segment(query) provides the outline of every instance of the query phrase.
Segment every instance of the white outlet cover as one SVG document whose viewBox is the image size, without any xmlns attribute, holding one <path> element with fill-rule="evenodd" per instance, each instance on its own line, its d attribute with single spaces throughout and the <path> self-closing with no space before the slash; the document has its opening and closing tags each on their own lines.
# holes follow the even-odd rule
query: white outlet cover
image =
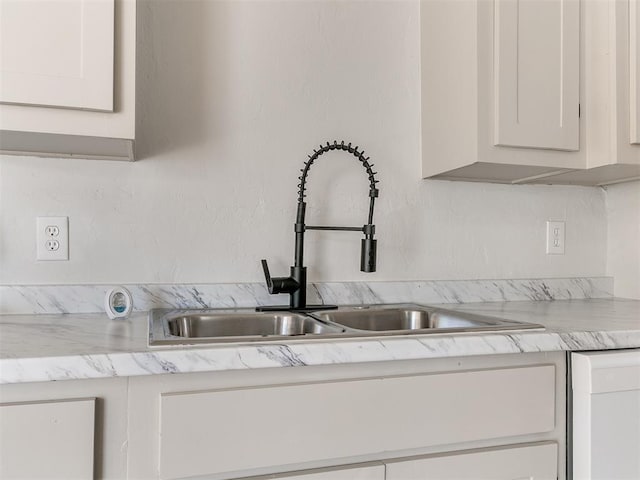
<svg viewBox="0 0 640 480">
<path fill-rule="evenodd" d="M 565 255 L 565 221 L 547 221 L 546 248 L 546 254 Z"/>
<path fill-rule="evenodd" d="M 36 226 L 36 241 L 37 247 L 36 251 L 37 255 L 37 260 L 46 261 L 52 260 L 57 261 L 69 260 L 69 240 L 68 217 L 37 217 Z M 58 248 L 52 251 L 48 246 L 50 241 L 58 241 Z"/>
</svg>

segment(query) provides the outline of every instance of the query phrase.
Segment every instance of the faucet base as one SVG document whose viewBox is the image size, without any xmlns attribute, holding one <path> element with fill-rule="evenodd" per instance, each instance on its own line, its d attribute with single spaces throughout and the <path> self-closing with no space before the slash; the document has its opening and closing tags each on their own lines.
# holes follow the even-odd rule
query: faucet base
<svg viewBox="0 0 640 480">
<path fill-rule="evenodd" d="M 267 306 L 258 306 L 254 309 L 259 312 L 281 311 L 302 312 L 309 312 L 321 310 L 331 310 L 339 308 L 337 305 L 308 305 L 303 308 L 293 308 L 289 305 L 278 305 L 274 306 L 271 305 Z"/>
</svg>

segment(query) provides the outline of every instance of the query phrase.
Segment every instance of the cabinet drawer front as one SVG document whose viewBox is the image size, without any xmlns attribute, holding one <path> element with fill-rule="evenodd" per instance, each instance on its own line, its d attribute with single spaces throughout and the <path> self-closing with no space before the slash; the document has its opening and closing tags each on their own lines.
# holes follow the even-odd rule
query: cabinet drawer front
<svg viewBox="0 0 640 480">
<path fill-rule="evenodd" d="M 174 478 L 208 473 L 225 472 L 338 458 L 551 431 L 555 425 L 555 365 L 458 372 L 402 377 L 200 392 L 162 394 L 160 420 L 160 473 L 162 478 Z"/>
<path fill-rule="evenodd" d="M 282 474 L 247 477 L 238 480 L 272 480 L 276 479 L 289 480 L 385 480 L 385 465 L 380 464 L 363 467 L 364 466 L 345 466 L 315 470 L 282 473 Z"/>
<path fill-rule="evenodd" d="M 387 464 L 386 480 L 421 480 L 425 479 L 454 480 L 557 480 L 557 445 L 552 443 L 542 445 L 514 447 L 448 455 L 426 457 Z"/>
<path fill-rule="evenodd" d="M 0 478 L 7 479 L 92 479 L 94 468 L 94 431 L 95 399 L 85 399 L 30 403 L 0 404 Z"/>
</svg>

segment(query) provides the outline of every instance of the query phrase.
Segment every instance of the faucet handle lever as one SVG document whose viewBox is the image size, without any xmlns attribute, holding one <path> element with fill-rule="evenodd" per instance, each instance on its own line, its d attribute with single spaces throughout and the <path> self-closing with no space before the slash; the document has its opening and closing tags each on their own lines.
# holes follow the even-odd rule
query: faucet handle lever
<svg viewBox="0 0 640 480">
<path fill-rule="evenodd" d="M 292 293 L 296 291 L 300 288 L 300 283 L 296 279 L 291 276 L 287 277 L 271 277 L 266 259 L 262 259 L 261 261 L 269 294 Z"/>
<path fill-rule="evenodd" d="M 269 271 L 268 264 L 266 259 L 262 259 L 261 262 L 263 268 L 265 279 L 267 286 L 269 292 L 273 294 L 274 292 L 274 288 L 272 279 Z"/>
</svg>

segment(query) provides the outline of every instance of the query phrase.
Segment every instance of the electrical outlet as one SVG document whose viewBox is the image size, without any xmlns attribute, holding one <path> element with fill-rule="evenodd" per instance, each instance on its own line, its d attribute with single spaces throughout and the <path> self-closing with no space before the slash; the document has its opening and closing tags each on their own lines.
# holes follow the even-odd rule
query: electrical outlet
<svg viewBox="0 0 640 480">
<path fill-rule="evenodd" d="M 59 250 L 60 245 L 58 241 L 56 240 L 48 240 L 46 243 L 46 250 L 50 252 Z"/>
<path fill-rule="evenodd" d="M 559 254 L 563 255 L 565 252 L 565 221 L 547 221 L 546 251 L 547 254 Z"/>
<path fill-rule="evenodd" d="M 69 244 L 68 217 L 37 217 L 36 225 L 37 259 L 45 261 L 52 260 L 69 260 Z"/>
<path fill-rule="evenodd" d="M 47 235 L 51 237 L 55 237 L 59 236 L 60 231 L 58 226 L 54 225 L 50 225 L 46 227 L 45 231 Z"/>
</svg>

